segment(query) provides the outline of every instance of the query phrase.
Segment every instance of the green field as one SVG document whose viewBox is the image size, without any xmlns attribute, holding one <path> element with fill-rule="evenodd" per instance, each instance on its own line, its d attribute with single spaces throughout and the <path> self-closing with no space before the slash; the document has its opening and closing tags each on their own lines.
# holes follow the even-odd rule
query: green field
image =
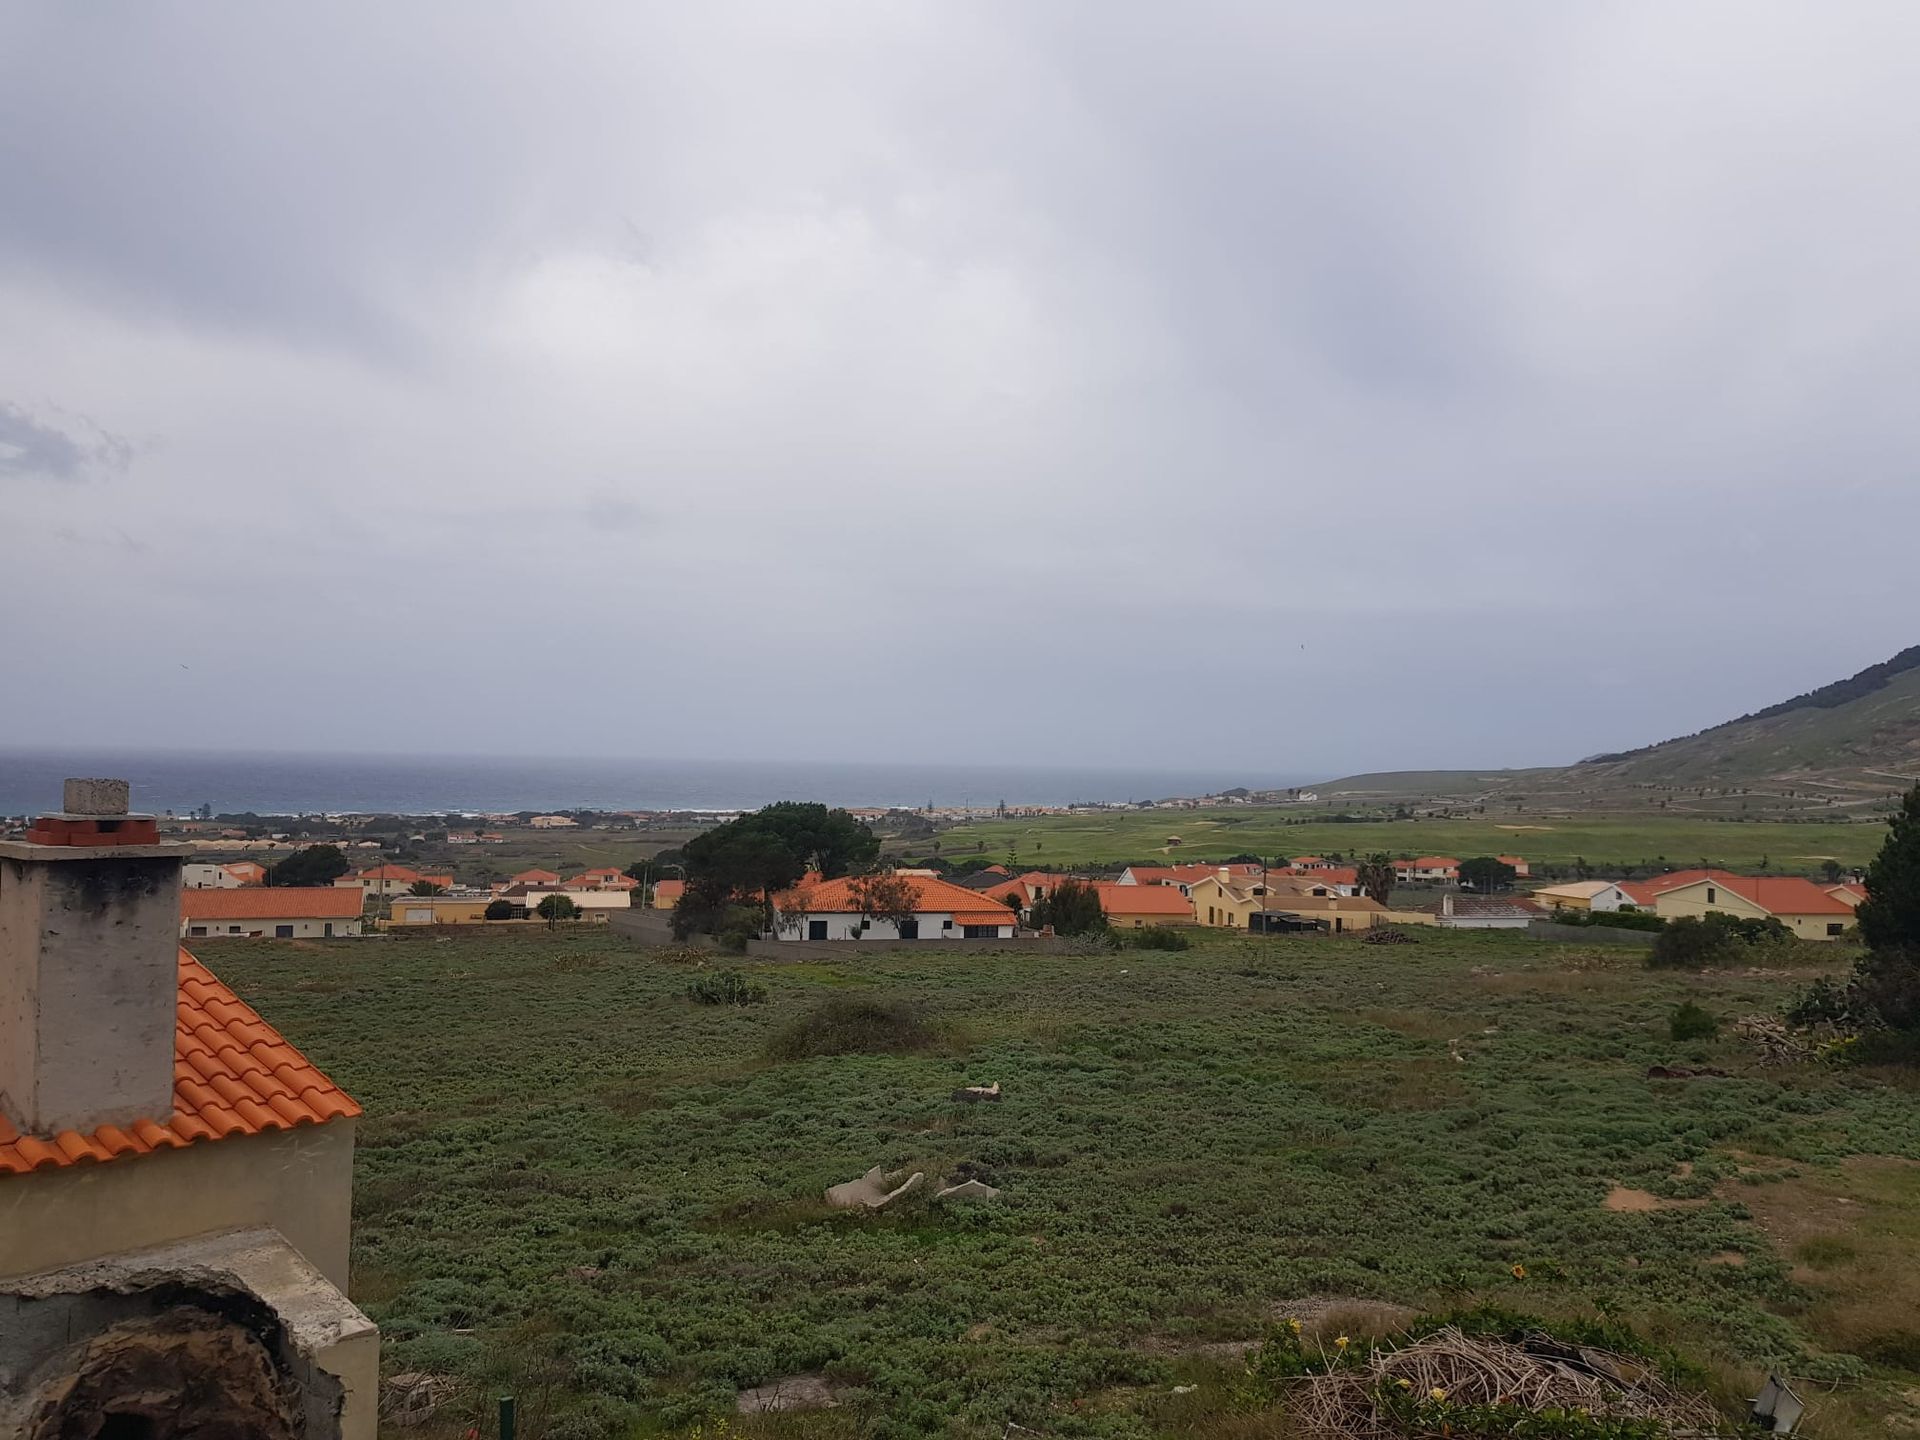
<svg viewBox="0 0 1920 1440">
<path fill-rule="evenodd" d="M 1724 1018 L 1776 1006 L 1815 971 L 1679 975 L 1642 969 L 1638 951 L 1555 947 L 1512 934 L 1426 933 L 1412 946 L 1208 935 L 1185 954 L 1035 955 L 937 946 L 828 964 L 750 963 L 770 1000 L 745 1009 L 698 1006 L 684 995 L 695 963 L 606 933 L 531 932 L 440 941 L 209 944 L 203 958 L 362 1101 L 354 1290 L 384 1327 L 386 1370 L 456 1375 L 467 1388 L 421 1435 L 462 1436 L 504 1389 L 522 1397 L 524 1440 L 716 1431 L 738 1388 L 812 1370 L 850 1388 L 837 1411 L 732 1421 L 746 1435 L 1002 1436 L 1008 1421 L 1046 1435 L 1279 1435 L 1285 1416 L 1248 1408 L 1233 1350 L 1311 1296 L 1334 1301 L 1333 1324 L 1364 1331 L 1363 1300 L 1437 1309 L 1484 1299 L 1541 1315 L 1611 1315 L 1694 1358 L 1727 1396 L 1774 1364 L 1816 1390 L 1815 1434 L 1863 1437 L 1919 1422 L 1920 1294 L 1920 1116 L 1906 1078 L 1810 1065 L 1765 1071 L 1736 1039 L 1673 1043 L 1665 1018 L 1686 997 Z M 770 1061 L 768 1037 L 829 997 L 895 997 L 919 1006 L 945 1037 L 926 1053 Z M 871 1215 L 827 1211 L 820 1191 L 877 1164 L 946 1173 L 965 1163 L 1005 1191 L 1000 1205 Z M 1713 1064 L 1727 1079 L 1650 1081 L 1654 1064 Z M 956 1106 L 953 1087 L 991 1080 L 1006 1087 L 1000 1105 Z M 1644 1192 L 1640 1214 L 1606 1207 L 1614 1186 Z"/>
<path fill-rule="evenodd" d="M 1884 823 L 1722 821 L 1685 817 L 1574 818 L 1490 815 L 1469 818 L 1329 823 L 1323 814 L 1304 820 L 1288 809 L 1240 806 L 1190 811 L 1123 812 L 986 821 L 956 827 L 939 835 L 940 855 L 952 860 L 983 853 L 1003 862 L 1011 853 L 1023 867 L 1064 867 L 1218 859 L 1238 853 L 1277 855 L 1386 852 L 1395 855 L 1445 854 L 1461 858 L 1498 853 L 1520 854 L 1536 864 L 1569 865 L 1582 858 L 1598 871 L 1694 866 L 1704 859 L 1728 868 L 1750 869 L 1765 861 L 1776 871 L 1817 873 L 1824 857 L 1849 865 L 1870 861 L 1885 838 Z M 923 842 L 906 850 L 924 856 L 930 847 Z"/>
</svg>

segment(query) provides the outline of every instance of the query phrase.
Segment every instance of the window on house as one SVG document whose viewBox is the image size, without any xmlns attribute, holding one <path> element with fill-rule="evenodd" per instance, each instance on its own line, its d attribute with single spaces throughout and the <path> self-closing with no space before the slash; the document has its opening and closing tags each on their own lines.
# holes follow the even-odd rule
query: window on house
<svg viewBox="0 0 1920 1440">
<path fill-rule="evenodd" d="M 275 926 L 275 934 L 276 938 L 293 938 L 295 927 L 291 924 L 283 924 Z"/>
<path fill-rule="evenodd" d="M 1713 904 L 1717 902 L 1717 888 L 1709 886 L 1707 890 L 1706 895 L 1706 904 Z"/>
<path fill-rule="evenodd" d="M 824 920 L 809 920 L 808 925 L 808 940 L 824 940 L 828 938 L 828 922 Z"/>
<path fill-rule="evenodd" d="M 207 927 L 203 925 L 189 927 L 191 936 L 203 937 L 207 935 L 208 931 Z"/>
<path fill-rule="evenodd" d="M 1835 922 L 1837 923 L 1828 923 L 1826 927 L 1826 933 L 1829 937 L 1840 936 L 1844 931 L 1844 924 Z"/>
<path fill-rule="evenodd" d="M 236 935 L 241 933 L 241 927 L 238 925 L 230 925 L 228 928 L 228 933 L 231 934 Z"/>
<path fill-rule="evenodd" d="M 964 925 L 963 930 L 963 939 L 998 938 L 1000 927 L 989 925 Z"/>
</svg>

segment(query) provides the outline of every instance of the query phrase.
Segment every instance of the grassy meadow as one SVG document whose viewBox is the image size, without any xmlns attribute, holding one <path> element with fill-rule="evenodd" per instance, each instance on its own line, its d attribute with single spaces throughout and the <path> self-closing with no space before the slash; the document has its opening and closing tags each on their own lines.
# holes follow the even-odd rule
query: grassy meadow
<svg viewBox="0 0 1920 1440">
<path fill-rule="evenodd" d="M 210 943 L 202 957 L 361 1100 L 354 1294 L 384 1327 L 386 1371 L 456 1375 L 467 1387 L 419 1436 L 461 1436 L 505 1389 L 522 1397 L 524 1440 L 711 1431 L 741 1388 L 808 1371 L 848 1387 L 839 1410 L 729 1420 L 733 1432 L 756 1435 L 1001 1435 L 1008 1421 L 1048 1435 L 1284 1435 L 1285 1419 L 1236 1399 L 1244 1347 L 1277 1318 L 1332 1303 L 1332 1323 L 1361 1333 L 1405 1307 L 1436 1310 L 1484 1301 L 1543 1315 L 1613 1316 L 1693 1359 L 1727 1395 L 1775 1365 L 1816 1391 L 1818 1434 L 1861 1436 L 1919 1422 L 1920 1268 L 1920 1118 L 1911 1077 L 1810 1066 L 1762 1070 L 1736 1039 L 1672 1042 L 1668 1012 L 1689 998 L 1723 1019 L 1774 1006 L 1815 972 L 1679 975 L 1642 969 L 1639 951 L 1543 945 L 1520 934 L 1424 932 L 1413 946 L 1208 934 L 1184 954 L 1020 955 L 937 945 L 832 963 L 746 963 L 768 1001 L 745 1008 L 698 1006 L 685 994 L 701 963 L 605 933 L 522 932 L 438 941 Z M 772 1061 L 770 1040 L 824 1000 L 851 995 L 911 1002 L 941 1037 L 924 1052 Z M 820 1192 L 875 1165 L 977 1175 L 1005 1190 L 1000 1204 L 954 1209 L 915 1199 L 900 1214 L 830 1212 Z M 1652 1064 L 1715 1065 L 1726 1079 L 1648 1080 Z M 955 1105 L 955 1086 L 996 1081 L 1001 1104 Z"/>
<path fill-rule="evenodd" d="M 1119 812 L 982 821 L 952 828 L 939 835 L 940 854 L 952 860 L 983 853 L 1000 862 L 1013 853 L 1023 866 L 1049 867 L 1219 859 L 1234 854 L 1285 855 L 1384 852 L 1396 855 L 1448 854 L 1461 858 L 1498 853 L 1520 854 L 1536 864 L 1570 865 L 1581 858 L 1600 871 L 1693 866 L 1705 859 L 1727 868 L 1754 869 L 1763 859 L 1778 873 L 1817 873 L 1824 858 L 1850 865 L 1868 862 L 1885 839 L 1885 823 L 1742 821 L 1652 814 L 1598 817 L 1492 814 L 1458 818 L 1332 823 L 1324 813 L 1283 808 L 1231 806 L 1190 811 Z M 931 849 L 924 841 L 905 848 L 919 855 Z"/>
</svg>

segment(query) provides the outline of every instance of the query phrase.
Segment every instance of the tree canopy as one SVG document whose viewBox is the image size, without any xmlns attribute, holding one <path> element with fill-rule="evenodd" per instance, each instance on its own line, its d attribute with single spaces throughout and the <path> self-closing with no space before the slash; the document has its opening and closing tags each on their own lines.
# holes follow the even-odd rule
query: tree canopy
<svg viewBox="0 0 1920 1440">
<path fill-rule="evenodd" d="M 1920 947 L 1920 785 L 1906 793 L 1900 809 L 1891 819 L 1888 837 L 1879 853 L 1866 872 L 1863 883 L 1868 897 L 1857 907 L 1856 916 L 1861 938 L 1871 948 Z"/>
<path fill-rule="evenodd" d="M 1035 928 L 1052 927 L 1056 934 L 1068 937 L 1104 931 L 1108 924 L 1097 890 L 1090 884 L 1070 878 L 1058 883 L 1047 895 L 1032 906 L 1029 915 L 1029 923 Z"/>
<path fill-rule="evenodd" d="M 682 850 L 687 884 L 676 910 L 676 930 L 708 929 L 736 898 L 755 897 L 766 905 L 776 892 L 792 886 L 810 868 L 818 868 L 823 878 L 833 878 L 871 864 L 879 854 L 879 841 L 872 831 L 845 811 L 814 803 L 780 802 L 712 828 L 687 843 Z"/>
<path fill-rule="evenodd" d="M 348 872 L 350 866 L 343 852 L 336 845 L 320 844 L 301 849 L 268 869 L 266 883 L 271 886 L 291 886 L 306 887 L 327 886 Z"/>
<path fill-rule="evenodd" d="M 1517 871 L 1513 866 L 1490 856 L 1483 856 L 1462 861 L 1458 867 L 1458 875 L 1461 883 L 1483 893 L 1510 887 L 1517 877 Z"/>
<path fill-rule="evenodd" d="M 1387 906 L 1396 881 L 1397 872 L 1392 858 L 1384 853 L 1377 853 L 1370 856 L 1357 867 L 1356 881 L 1363 894 L 1382 906 Z"/>
</svg>

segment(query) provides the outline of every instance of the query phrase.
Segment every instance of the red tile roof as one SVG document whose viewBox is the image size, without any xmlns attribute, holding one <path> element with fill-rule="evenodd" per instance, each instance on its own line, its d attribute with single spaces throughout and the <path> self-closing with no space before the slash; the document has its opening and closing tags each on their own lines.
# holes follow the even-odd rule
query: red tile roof
<svg viewBox="0 0 1920 1440">
<path fill-rule="evenodd" d="M 980 917 L 988 914 L 982 907 L 982 897 L 993 893 L 970 890 L 937 878 L 902 876 L 904 882 L 916 887 L 916 911 L 920 913 L 952 913 L 957 922 L 979 924 L 1014 924 L 1011 912 L 1002 908 L 987 918 L 961 919 L 962 915 Z M 860 913 L 860 906 L 853 896 L 853 877 L 842 877 L 803 884 L 776 899 L 782 910 L 804 909 L 806 913 Z"/>
<path fill-rule="evenodd" d="M 252 887 L 221 889 L 189 889 L 181 891 L 181 917 L 188 921 L 316 918 L 321 919 L 359 919 L 365 901 L 356 887 L 320 887 Z"/>
<path fill-rule="evenodd" d="M 1852 915 L 1853 907 L 1805 878 L 1796 876 L 1749 876 L 1720 871 L 1698 872 L 1688 884 L 1713 883 L 1737 895 L 1773 915 Z M 1657 893 L 1669 893 L 1678 886 L 1662 883 Z"/>
<path fill-rule="evenodd" d="M 681 879 L 668 879 L 653 882 L 653 892 L 656 900 L 665 899 L 678 900 L 685 890 L 685 881 Z"/>
<path fill-rule="evenodd" d="M 252 1135 L 360 1115 L 361 1108 L 185 949 L 179 951 L 174 1108 L 169 1116 L 138 1120 L 124 1127 L 104 1126 L 86 1135 L 70 1130 L 48 1137 L 24 1136 L 0 1114 L 0 1176 L 116 1159 L 241 1134 Z"/>
<path fill-rule="evenodd" d="M 556 873 L 538 868 L 522 872 L 510 877 L 509 884 L 554 884 L 559 882 L 561 877 Z"/>
<path fill-rule="evenodd" d="M 1156 916 L 1192 920 L 1193 914 L 1191 902 L 1175 888 L 1167 885 L 1125 885 L 1101 882 L 1094 885 L 1105 914 L 1143 917 Z"/>
</svg>

